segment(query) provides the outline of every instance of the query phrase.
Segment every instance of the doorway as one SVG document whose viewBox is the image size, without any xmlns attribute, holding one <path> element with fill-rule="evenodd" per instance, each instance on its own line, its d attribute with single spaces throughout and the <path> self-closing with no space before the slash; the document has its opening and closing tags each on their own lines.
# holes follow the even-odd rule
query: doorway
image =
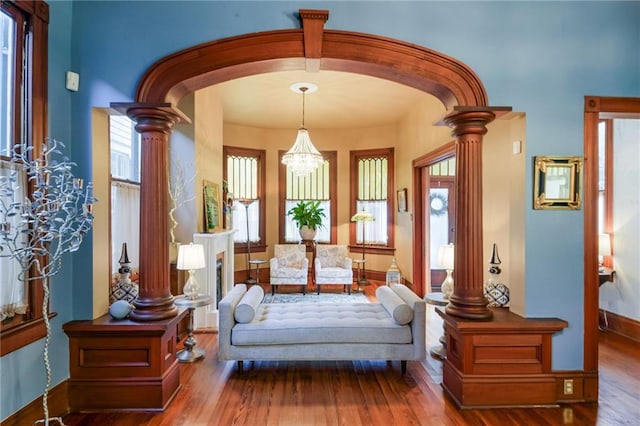
<svg viewBox="0 0 640 426">
<path fill-rule="evenodd" d="M 414 287 L 417 293 L 422 295 L 431 292 L 440 290 L 440 286 L 446 275 L 446 271 L 437 265 L 438 249 L 446 239 L 448 243 L 454 241 L 455 231 L 454 219 L 455 215 L 455 143 L 452 141 L 433 151 L 413 161 L 413 172 L 414 198 L 413 203 L 415 207 L 413 225 L 414 229 L 413 262 Z M 431 240 L 431 227 L 435 227 L 439 238 Z M 435 211 L 432 222 L 432 207 Z"/>
<path fill-rule="evenodd" d="M 585 97 L 584 120 L 584 150 L 585 160 L 584 187 L 584 270 L 584 314 L 585 322 L 584 367 L 586 371 L 597 372 L 598 364 L 599 286 L 598 259 L 599 205 L 600 193 L 599 188 L 600 160 L 602 156 L 599 152 L 599 127 L 602 120 L 621 118 L 640 118 L 640 98 L 589 97 Z M 595 387 L 591 391 L 597 396 L 597 381 Z"/>
</svg>

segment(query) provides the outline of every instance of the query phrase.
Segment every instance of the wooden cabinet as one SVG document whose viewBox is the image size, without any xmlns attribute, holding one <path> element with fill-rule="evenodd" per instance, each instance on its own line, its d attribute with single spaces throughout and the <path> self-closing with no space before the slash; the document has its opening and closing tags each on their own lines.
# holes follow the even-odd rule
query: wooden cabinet
<svg viewBox="0 0 640 426">
<path fill-rule="evenodd" d="M 179 389 L 180 379 L 176 350 L 178 323 L 184 319 L 186 312 L 183 308 L 177 316 L 169 319 L 146 322 L 135 322 L 128 320 L 114 320 L 108 314 L 94 320 L 80 321 L 72 321 L 64 325 L 63 329 L 69 338 L 69 358 L 70 377 L 68 381 L 70 406 L 72 412 L 91 411 L 164 410 Z"/>
<path fill-rule="evenodd" d="M 457 318 L 446 314 L 443 308 L 436 308 L 437 313 L 444 319 L 447 352 L 443 367 L 443 387 L 459 406 L 463 408 L 555 404 L 557 400 L 557 380 L 552 371 L 552 335 L 568 326 L 568 322 L 555 318 L 543 318 L 527 319 L 510 312 L 507 308 L 492 308 L 493 318 L 487 321 L 474 321 Z"/>
</svg>

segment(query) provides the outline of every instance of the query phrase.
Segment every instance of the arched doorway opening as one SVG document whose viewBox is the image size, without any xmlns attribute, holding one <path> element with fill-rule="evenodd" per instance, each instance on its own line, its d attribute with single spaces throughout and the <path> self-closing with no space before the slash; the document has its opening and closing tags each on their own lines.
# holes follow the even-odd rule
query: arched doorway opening
<svg viewBox="0 0 640 426">
<path fill-rule="evenodd" d="M 459 143 L 456 147 L 456 157 L 467 172 L 465 181 L 458 182 L 457 205 L 465 208 L 467 214 L 456 219 L 469 230 L 461 241 L 456 241 L 456 265 L 464 282 L 475 282 L 466 289 L 461 286 L 458 296 L 454 295 L 447 309 L 459 316 L 474 319 L 484 319 L 492 317 L 482 293 L 482 282 L 476 282 L 482 276 L 482 222 L 480 141 L 487 130 L 485 126 L 495 118 L 495 111 L 488 107 L 487 95 L 482 83 L 473 71 L 463 63 L 439 52 L 404 42 L 374 35 L 323 29 L 329 12 L 301 10 L 302 29 L 269 31 L 228 38 L 199 45 L 165 57 L 150 67 L 141 80 L 136 92 L 136 103 L 127 106 L 127 114 L 138 122 L 136 129 L 143 134 L 143 158 L 149 158 L 149 169 L 142 168 L 140 252 L 153 252 L 162 254 L 151 259 L 140 259 L 142 302 L 135 303 L 137 320 L 150 320 L 174 315 L 170 307 L 172 303 L 166 275 L 162 272 L 168 262 L 163 254 L 168 251 L 166 240 L 162 234 L 167 219 L 155 212 L 163 211 L 162 202 L 157 196 L 167 184 L 166 172 L 158 165 L 166 163 L 168 136 L 173 125 L 186 117 L 174 107 L 184 95 L 218 83 L 246 76 L 283 70 L 340 71 L 377 77 L 418 89 L 437 98 L 450 113 L 441 122 L 451 128 Z M 154 209 L 145 214 L 145 193 Z M 142 270 L 148 271 L 153 281 L 146 286 Z M 422 295 L 423 288 L 415 288 Z"/>
</svg>

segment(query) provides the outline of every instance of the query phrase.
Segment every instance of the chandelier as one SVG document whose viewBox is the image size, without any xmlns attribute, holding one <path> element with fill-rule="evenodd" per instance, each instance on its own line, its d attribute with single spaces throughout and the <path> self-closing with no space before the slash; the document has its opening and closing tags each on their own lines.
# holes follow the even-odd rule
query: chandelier
<svg viewBox="0 0 640 426">
<path fill-rule="evenodd" d="M 282 161 L 295 176 L 306 176 L 322 164 L 324 160 L 322 156 L 312 143 L 307 130 L 304 125 L 305 103 L 305 92 L 313 93 L 318 87 L 311 83 L 297 83 L 291 86 L 291 90 L 302 94 L 302 123 L 298 131 L 295 143 L 283 157 Z"/>
</svg>

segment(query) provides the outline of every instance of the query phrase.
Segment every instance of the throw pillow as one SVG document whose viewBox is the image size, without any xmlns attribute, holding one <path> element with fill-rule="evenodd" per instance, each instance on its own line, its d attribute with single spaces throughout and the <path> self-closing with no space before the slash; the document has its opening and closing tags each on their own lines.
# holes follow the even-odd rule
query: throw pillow
<svg viewBox="0 0 640 426">
<path fill-rule="evenodd" d="M 412 321 L 413 317 L 413 309 L 400 298 L 391 288 L 384 286 L 379 286 L 376 291 L 376 296 L 380 302 L 397 324 L 404 325 Z"/>
<path fill-rule="evenodd" d="M 234 316 L 235 320 L 239 323 L 248 323 L 252 321 L 255 315 L 255 312 L 257 308 L 262 301 L 264 296 L 264 291 L 259 285 L 255 285 L 247 291 L 238 304 L 235 309 Z"/>
</svg>

